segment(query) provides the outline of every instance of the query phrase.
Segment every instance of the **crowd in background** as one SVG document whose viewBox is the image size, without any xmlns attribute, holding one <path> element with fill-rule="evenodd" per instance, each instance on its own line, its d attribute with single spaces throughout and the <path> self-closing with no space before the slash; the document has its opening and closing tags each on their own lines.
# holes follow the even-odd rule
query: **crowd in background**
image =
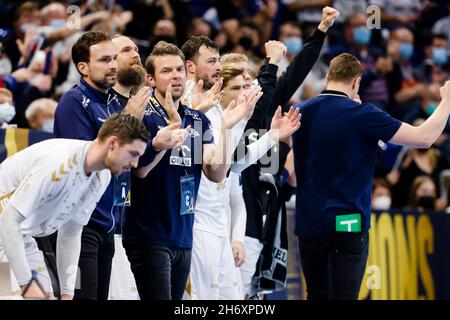
<svg viewBox="0 0 450 320">
<path fill-rule="evenodd" d="M 109 35 L 122 34 L 129 37 L 138 47 L 141 61 L 145 61 L 156 43 L 162 40 L 180 46 L 192 36 L 207 36 L 217 44 L 220 54 L 233 52 L 246 55 L 254 79 L 267 56 L 263 44 L 272 39 L 281 41 L 287 47 L 287 53 L 278 64 L 278 75 L 282 74 L 321 20 L 323 6 L 332 6 L 341 12 L 339 18 L 328 34 L 319 59 L 308 76 L 288 104 L 300 103 L 317 95 L 325 88 L 325 75 L 332 58 L 344 52 L 350 52 L 363 62 L 364 68 L 359 95 L 363 102 L 371 102 L 400 120 L 417 125 L 434 112 L 440 100 L 439 88 L 449 79 L 450 3 L 442 0 L 404 0 L 398 1 L 374 0 L 228 0 L 164 0 L 108 1 L 75 0 L 69 1 L 1 2 L 0 10 L 0 128 L 17 127 L 52 132 L 55 109 L 60 97 L 80 80 L 79 74 L 72 62 L 71 47 L 85 31 L 101 31 Z M 391 208 L 439 211 L 449 211 L 450 153 L 450 125 L 436 143 L 428 150 L 403 148 L 379 142 L 379 155 L 374 180 L 372 207 L 377 210 L 387 210 Z M 371 4 L 380 7 L 380 28 L 369 29 L 367 21 L 373 18 L 366 10 Z"/>
</svg>

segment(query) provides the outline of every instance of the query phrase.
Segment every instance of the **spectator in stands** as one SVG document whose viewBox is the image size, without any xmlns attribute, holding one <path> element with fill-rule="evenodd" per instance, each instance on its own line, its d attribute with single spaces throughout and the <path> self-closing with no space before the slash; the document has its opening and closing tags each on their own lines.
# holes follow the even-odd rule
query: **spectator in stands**
<svg viewBox="0 0 450 320">
<path fill-rule="evenodd" d="M 54 118 L 57 102 L 51 99 L 45 98 L 42 98 L 35 100 L 30 104 L 26 110 L 25 115 L 31 129 L 44 131 L 46 132 L 53 133 L 54 122 Z"/>
<path fill-rule="evenodd" d="M 414 180 L 411 186 L 409 195 L 410 199 L 408 204 L 411 209 L 417 210 L 421 212 L 426 211 L 435 211 L 436 209 L 437 192 L 435 183 L 433 181 L 429 176 L 417 176 Z"/>
<path fill-rule="evenodd" d="M 212 34 L 212 28 L 208 22 L 205 19 L 201 18 L 196 18 L 192 19 L 189 25 L 187 30 L 186 35 L 188 39 L 193 36 L 205 36 L 211 38 Z"/>
<path fill-rule="evenodd" d="M 381 9 L 381 22 L 390 26 L 398 26 L 400 25 L 413 27 L 423 7 L 423 3 L 426 1 L 418 0 L 401 0 L 394 2 L 386 0 L 369 0 L 370 5 L 378 5 Z"/>
<path fill-rule="evenodd" d="M 392 82 L 394 94 L 395 109 L 390 113 L 396 116 L 403 119 L 407 113 L 415 109 L 420 108 L 421 98 L 426 92 L 428 89 L 426 85 L 418 80 L 414 73 L 410 60 L 414 53 L 414 35 L 409 29 L 401 27 L 391 31 L 387 47 L 388 56 L 400 65 L 401 74 L 401 78 Z"/>
<path fill-rule="evenodd" d="M 155 24 L 153 28 L 153 32 L 154 42 L 156 43 L 162 40 L 166 41 L 170 40 L 170 43 L 176 43 L 176 39 L 177 33 L 176 27 L 173 21 L 169 19 L 159 19 Z"/>
<path fill-rule="evenodd" d="M 280 26 L 279 36 L 278 40 L 282 42 L 286 45 L 287 49 L 286 55 L 282 59 L 278 65 L 278 70 L 277 75 L 280 76 L 294 59 L 294 58 L 303 48 L 302 30 L 296 22 L 288 21 Z M 300 102 L 303 99 L 309 99 L 316 95 L 324 89 L 325 85 L 325 77 L 327 66 L 320 57 L 302 84 L 291 98 L 289 104 Z"/>
<path fill-rule="evenodd" d="M 378 178 L 374 180 L 372 186 L 372 210 L 379 210 L 388 211 L 391 207 L 392 201 L 392 197 L 390 187 L 388 183 L 384 179 Z"/>
<path fill-rule="evenodd" d="M 447 16 L 435 22 L 432 28 L 432 32 L 435 34 L 442 34 L 446 36 L 448 42 L 449 40 L 450 42 L 450 2 L 447 6 L 448 14 Z"/>
<path fill-rule="evenodd" d="M 301 24 L 303 29 L 313 26 L 317 25 L 321 21 L 322 17 L 322 13 L 321 11 L 323 7 L 332 5 L 332 0 L 282 0 L 282 3 L 286 5 L 290 11 L 298 12 L 297 15 L 297 21 Z"/>
<path fill-rule="evenodd" d="M 448 44 L 449 42 L 444 35 L 434 34 L 429 37 L 427 42 L 423 49 L 426 57 L 419 67 L 417 74 L 418 79 L 424 83 L 442 85 L 449 77 L 449 65 L 448 52 L 449 48 Z"/>
<path fill-rule="evenodd" d="M 12 94 L 9 90 L 4 88 L 0 88 L 0 128 L 4 128 L 11 127 L 8 123 L 13 119 L 16 113 L 15 106 L 14 108 L 13 102 L 13 98 Z"/>
<path fill-rule="evenodd" d="M 408 196 L 405 192 L 405 190 L 410 190 L 414 180 L 418 177 L 424 175 L 432 177 L 434 181 L 438 182 L 438 169 L 440 154 L 438 150 L 434 148 L 430 148 L 428 149 L 411 149 L 406 155 L 402 161 L 398 170 L 393 170 L 387 175 L 387 179 L 392 187 L 393 198 L 392 205 L 395 208 L 401 208 L 407 205 L 408 201 Z M 420 125 L 425 121 L 422 119 L 418 119 L 412 123 L 416 126 Z"/>
<path fill-rule="evenodd" d="M 394 61 L 392 57 L 386 56 L 382 49 L 371 44 L 372 32 L 367 26 L 367 22 L 368 16 L 364 13 L 356 13 L 349 16 L 345 22 L 344 31 L 345 43 L 339 43 L 330 48 L 330 56 L 332 57 L 343 52 L 348 52 L 360 59 L 364 66 L 364 72 L 362 77 L 359 95 L 363 101 L 369 102 L 373 103 L 384 110 L 388 110 L 392 103 L 395 92 L 389 88 L 395 87 L 396 82 L 401 76 L 399 64 Z"/>
</svg>

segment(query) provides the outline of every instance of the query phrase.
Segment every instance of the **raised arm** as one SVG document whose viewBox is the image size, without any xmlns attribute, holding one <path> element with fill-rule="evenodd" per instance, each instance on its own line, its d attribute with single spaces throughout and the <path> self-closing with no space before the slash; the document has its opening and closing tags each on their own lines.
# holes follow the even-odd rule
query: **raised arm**
<svg viewBox="0 0 450 320">
<path fill-rule="evenodd" d="M 226 174 L 230 167 L 233 151 L 232 142 L 232 130 L 243 118 L 246 122 L 250 118 L 257 102 L 262 96 L 261 87 L 255 87 L 248 91 L 241 94 L 237 102 L 233 100 L 223 112 L 222 121 L 221 133 L 217 144 L 207 144 L 203 145 L 203 164 L 202 169 L 208 179 L 214 182 L 220 182 L 225 178 Z"/>
<path fill-rule="evenodd" d="M 273 116 L 275 110 L 275 106 L 281 105 L 283 107 L 283 111 L 287 111 L 286 103 L 290 100 L 292 96 L 304 80 L 313 67 L 319 57 L 320 51 L 324 42 L 327 30 L 333 25 L 335 20 L 339 16 L 339 12 L 333 8 L 329 7 L 325 7 L 322 11 L 322 19 L 317 29 L 313 33 L 311 37 L 307 40 L 304 47 L 295 57 L 288 67 L 283 75 L 281 75 L 277 82 L 271 106 L 273 107 L 270 111 L 269 117 Z"/>
<path fill-rule="evenodd" d="M 244 157 L 239 159 L 238 161 L 232 164 L 231 169 L 234 173 L 239 173 L 241 172 L 251 165 L 255 163 L 271 149 L 280 140 L 287 138 L 300 128 L 300 123 L 301 115 L 298 108 L 295 110 L 291 107 L 288 113 L 283 116 L 281 111 L 281 107 L 279 106 L 274 116 L 273 116 L 270 130 L 255 142 L 247 146 L 247 151 Z"/>
<path fill-rule="evenodd" d="M 415 127 L 404 122 L 390 141 L 392 143 L 415 148 L 429 148 L 437 139 L 441 134 L 447 124 L 450 113 L 450 81 L 446 81 L 443 87 L 440 87 L 441 101 L 437 108 L 429 118 L 419 126 Z"/>
</svg>

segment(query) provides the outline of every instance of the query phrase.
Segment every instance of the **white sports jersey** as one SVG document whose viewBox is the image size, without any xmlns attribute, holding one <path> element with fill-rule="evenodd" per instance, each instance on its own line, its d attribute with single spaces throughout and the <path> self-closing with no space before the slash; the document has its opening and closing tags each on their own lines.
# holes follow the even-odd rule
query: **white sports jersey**
<svg viewBox="0 0 450 320">
<path fill-rule="evenodd" d="M 202 174 L 195 209 L 194 228 L 210 232 L 224 237 L 230 234 L 228 224 L 229 219 L 230 193 L 231 188 L 243 188 L 239 184 L 239 178 L 235 179 L 226 178 L 220 183 L 216 183 L 209 180 L 202 171 Z M 211 127 L 214 137 L 214 141 L 219 141 L 221 129 L 222 117 L 223 112 L 220 106 L 214 106 L 205 114 L 211 122 Z M 230 171 L 230 175 L 240 176 Z"/>
<path fill-rule="evenodd" d="M 84 166 L 87 149 L 91 142 L 68 139 L 51 139 L 33 145 L 15 154 L 0 164 L 0 214 L 6 201 L 16 208 L 25 219 L 21 224 L 22 233 L 25 237 L 34 236 L 40 237 L 52 234 L 63 224 L 70 220 L 82 225 L 86 225 L 97 203 L 109 184 L 111 177 L 110 171 L 106 169 L 92 173 L 89 177 L 85 175 Z"/>
</svg>

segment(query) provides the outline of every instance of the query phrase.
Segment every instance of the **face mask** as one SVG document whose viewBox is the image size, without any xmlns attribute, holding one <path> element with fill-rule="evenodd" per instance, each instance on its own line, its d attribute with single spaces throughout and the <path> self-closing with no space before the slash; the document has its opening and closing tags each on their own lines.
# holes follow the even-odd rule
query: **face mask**
<svg viewBox="0 0 450 320">
<path fill-rule="evenodd" d="M 436 109 L 438 105 L 438 104 L 434 102 L 430 102 L 427 107 L 426 112 L 428 116 L 432 116 L 431 115 Z"/>
<path fill-rule="evenodd" d="M 64 27 L 66 22 L 65 19 L 54 19 L 50 21 L 50 26 L 56 29 L 63 27 Z"/>
<path fill-rule="evenodd" d="M 248 50 L 252 49 L 252 39 L 248 37 L 244 36 L 239 39 L 239 43 L 244 49 L 248 51 Z"/>
<path fill-rule="evenodd" d="M 375 210 L 389 210 L 391 206 L 391 199 L 389 196 L 383 195 L 385 196 L 379 196 L 374 198 L 372 202 L 372 208 Z"/>
<path fill-rule="evenodd" d="M 417 198 L 417 204 L 419 207 L 423 207 L 424 209 L 428 209 L 433 210 L 434 208 L 435 202 L 435 198 L 432 196 L 422 196 Z"/>
<path fill-rule="evenodd" d="M 26 33 L 27 30 L 33 30 L 37 29 L 38 25 L 34 23 L 25 23 L 27 24 L 22 24 L 20 28 L 20 30 L 25 33 Z"/>
<path fill-rule="evenodd" d="M 0 105 L 0 123 L 9 123 L 14 117 L 16 113 L 15 107 L 12 105 L 8 103 L 3 103 L 1 104 Z"/>
<path fill-rule="evenodd" d="M 401 42 L 399 49 L 399 54 L 401 58 L 408 59 L 412 56 L 413 52 L 413 46 L 409 43 L 404 43 L 406 42 L 402 43 Z"/>
<path fill-rule="evenodd" d="M 352 29 L 354 30 L 353 31 L 353 35 L 355 43 L 361 45 L 366 45 L 370 42 L 371 36 L 371 32 L 370 30 L 363 26 Z"/>
<path fill-rule="evenodd" d="M 288 37 L 283 40 L 283 42 L 287 48 L 287 52 L 290 54 L 294 55 L 298 53 L 299 53 L 303 46 L 303 43 L 301 38 L 299 37 Z"/>
<path fill-rule="evenodd" d="M 448 57 L 447 52 L 445 48 L 432 48 L 432 58 L 434 63 L 439 65 L 443 65 L 447 63 L 448 59 Z"/>
<path fill-rule="evenodd" d="M 12 66 L 10 61 L 7 57 L 0 59 L 0 77 L 6 76 L 10 74 L 12 70 Z"/>
<path fill-rule="evenodd" d="M 42 125 L 42 129 L 41 130 L 45 132 L 52 133 L 53 133 L 54 124 L 54 120 L 52 119 L 48 119 L 44 121 Z"/>
</svg>

